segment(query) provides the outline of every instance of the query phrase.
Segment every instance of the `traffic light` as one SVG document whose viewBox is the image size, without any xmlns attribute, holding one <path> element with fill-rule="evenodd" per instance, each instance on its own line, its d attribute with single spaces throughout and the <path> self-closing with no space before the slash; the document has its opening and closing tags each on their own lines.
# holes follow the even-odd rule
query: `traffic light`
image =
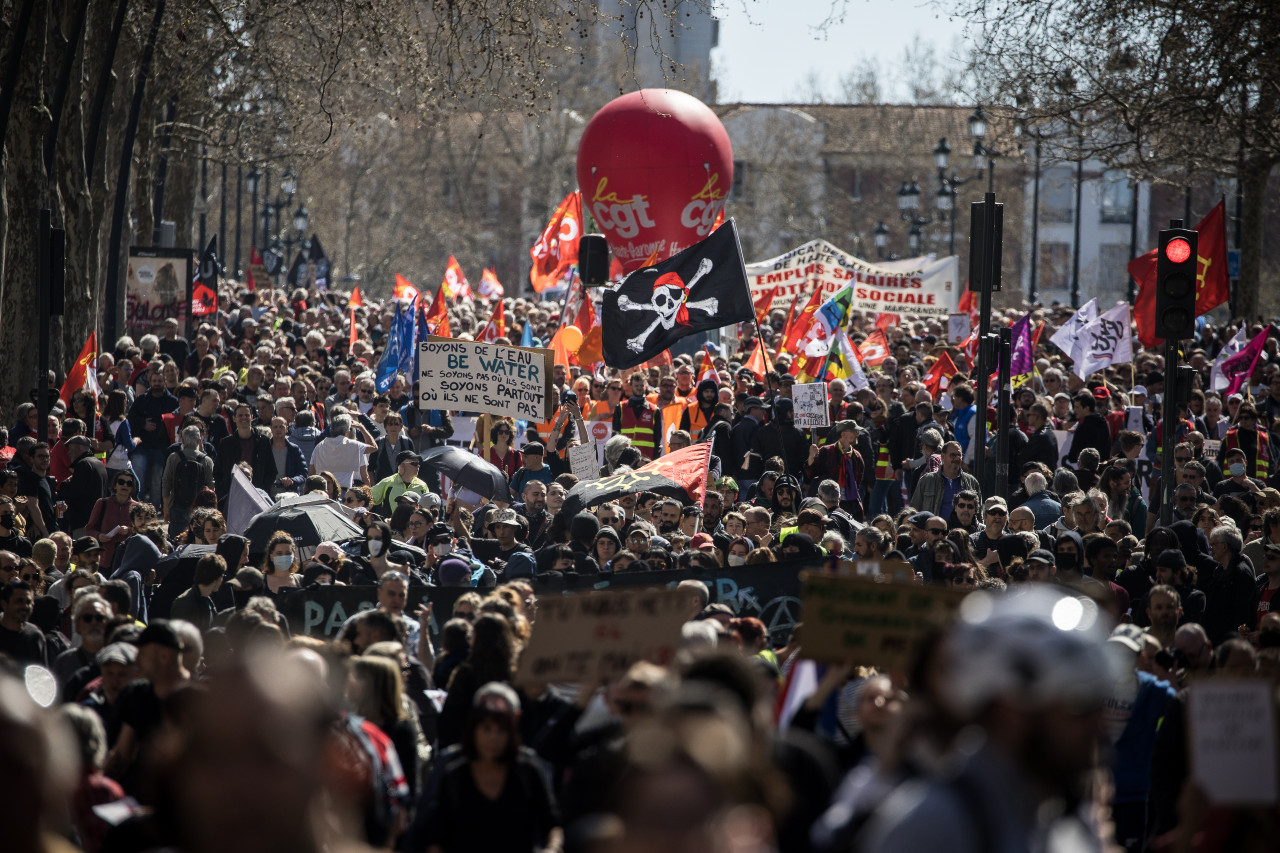
<svg viewBox="0 0 1280 853">
<path fill-rule="evenodd" d="M 1195 331 L 1197 285 L 1197 232 L 1179 227 L 1159 231 L 1157 267 L 1157 299 L 1155 325 L 1155 336 L 1166 340 L 1177 341 L 1194 337 Z"/>
</svg>

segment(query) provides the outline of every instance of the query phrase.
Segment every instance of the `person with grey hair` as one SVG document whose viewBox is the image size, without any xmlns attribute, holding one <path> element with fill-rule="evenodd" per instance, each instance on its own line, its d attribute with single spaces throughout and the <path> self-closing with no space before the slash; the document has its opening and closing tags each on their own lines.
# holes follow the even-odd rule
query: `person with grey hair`
<svg viewBox="0 0 1280 853">
<path fill-rule="evenodd" d="M 625 449 L 632 446 L 631 439 L 626 435 L 615 434 L 606 441 L 604 449 L 605 465 L 605 474 L 613 473 L 618 464 L 618 460 Z"/>
<path fill-rule="evenodd" d="M 214 461 L 202 450 L 203 434 L 201 427 L 193 424 L 182 428 L 179 434 L 181 444 L 179 449 L 171 453 L 166 461 L 162 478 L 163 516 L 169 524 L 169 535 L 174 538 L 185 531 L 195 502 L 203 488 L 214 488 Z"/>
<path fill-rule="evenodd" d="M 59 707 L 57 715 L 73 737 L 79 760 L 79 775 L 71 801 L 79 806 L 70 810 L 69 816 L 81 848 L 88 852 L 100 850 L 112 824 L 99 816 L 92 806 L 100 804 L 115 802 L 124 798 L 125 792 L 117 781 L 102 773 L 108 749 L 108 741 L 104 723 L 94 711 L 77 704 L 66 704 Z"/>
<path fill-rule="evenodd" d="M 860 525 L 849 512 L 841 506 L 841 489 L 837 480 L 825 479 L 818 483 L 815 493 L 817 498 L 822 502 L 829 520 L 835 524 L 838 531 L 845 540 L 852 541 Z"/>
<path fill-rule="evenodd" d="M 376 443 L 363 425 L 354 422 L 348 413 L 334 415 L 330 423 L 330 435 L 315 446 L 310 459 L 310 474 L 317 474 L 325 470 L 332 474 L 343 489 L 350 488 L 357 477 L 363 484 L 372 485 L 365 457 L 377 451 Z M 363 442 L 352 439 L 347 435 L 353 427 L 362 434 Z"/>
<path fill-rule="evenodd" d="M 1035 517 L 1034 525 L 1036 529 L 1043 529 L 1051 525 L 1062 516 L 1062 505 L 1048 494 L 1046 481 L 1044 475 L 1033 470 L 1025 476 L 1024 485 L 1029 498 L 1020 505 L 1031 510 Z"/>
<path fill-rule="evenodd" d="M 1210 639 L 1215 645 L 1221 643 L 1235 631 L 1252 631 L 1256 628 L 1259 592 L 1254 569 L 1248 558 L 1243 555 L 1243 539 L 1238 529 L 1232 525 L 1223 524 L 1213 528 L 1209 536 L 1211 554 L 1216 564 L 1206 577 L 1199 577 L 1199 584 L 1205 594 L 1206 606 L 1201 622 Z"/>
<path fill-rule="evenodd" d="M 168 623 L 178 635 L 182 642 L 182 665 L 194 676 L 198 675 L 203 656 L 203 637 L 200 629 L 192 623 L 182 619 L 170 619 Z"/>
<path fill-rule="evenodd" d="M 1075 472 L 1065 468 L 1059 468 L 1054 472 L 1052 487 L 1055 494 L 1062 496 L 1081 490 Z"/>
</svg>

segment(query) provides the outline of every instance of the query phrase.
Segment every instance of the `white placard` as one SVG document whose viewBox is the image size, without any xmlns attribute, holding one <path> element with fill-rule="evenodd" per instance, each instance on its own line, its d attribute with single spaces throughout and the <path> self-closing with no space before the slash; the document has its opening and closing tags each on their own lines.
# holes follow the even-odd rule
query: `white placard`
<svg viewBox="0 0 1280 853">
<path fill-rule="evenodd" d="M 1146 434 L 1144 426 L 1143 407 L 1139 406 L 1128 406 L 1126 409 L 1125 430 Z"/>
<path fill-rule="evenodd" d="M 1206 439 L 1204 442 L 1203 453 L 1203 459 L 1217 461 L 1221 448 L 1222 440 L 1210 440 Z"/>
<path fill-rule="evenodd" d="M 1058 441 L 1058 451 L 1059 455 L 1057 468 L 1062 468 L 1064 465 L 1064 461 L 1070 450 L 1074 433 L 1066 430 L 1052 430 Z"/>
<path fill-rule="evenodd" d="M 553 354 L 551 350 L 518 347 L 432 336 L 419 344 L 419 408 L 486 413 L 502 417 L 539 422 L 550 420 L 554 415 L 557 397 L 552 381 Z"/>
<path fill-rule="evenodd" d="M 1277 801 L 1277 749 L 1273 687 L 1269 680 L 1210 678 L 1194 682 L 1189 689 L 1188 720 L 1190 739 L 1189 751 L 1193 777 L 1212 803 L 1242 806 L 1271 805 Z"/>
<path fill-rule="evenodd" d="M 792 397 L 794 404 L 794 424 L 798 428 L 830 427 L 830 412 L 827 404 L 828 398 L 827 384 L 824 382 L 795 384 L 792 389 Z"/>
<path fill-rule="evenodd" d="M 948 314 L 948 339 L 950 343 L 955 344 L 963 343 L 969 336 L 972 330 L 972 318 L 968 313 Z"/>
<path fill-rule="evenodd" d="M 593 441 L 568 448 L 567 454 L 571 472 L 580 481 L 594 480 L 598 478 L 600 465 L 597 453 L 597 446 Z"/>
</svg>

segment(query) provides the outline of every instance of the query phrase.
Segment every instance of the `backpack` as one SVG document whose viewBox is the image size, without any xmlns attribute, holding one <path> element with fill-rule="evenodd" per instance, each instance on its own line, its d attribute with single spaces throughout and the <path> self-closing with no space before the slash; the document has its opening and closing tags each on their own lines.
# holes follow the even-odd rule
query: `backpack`
<svg viewBox="0 0 1280 853">
<path fill-rule="evenodd" d="M 183 451 L 178 450 L 179 459 L 174 476 L 174 489 L 172 503 L 174 507 L 186 509 L 192 506 L 205 481 L 203 461 L 204 455 L 199 455 L 194 459 L 188 458 Z"/>
</svg>

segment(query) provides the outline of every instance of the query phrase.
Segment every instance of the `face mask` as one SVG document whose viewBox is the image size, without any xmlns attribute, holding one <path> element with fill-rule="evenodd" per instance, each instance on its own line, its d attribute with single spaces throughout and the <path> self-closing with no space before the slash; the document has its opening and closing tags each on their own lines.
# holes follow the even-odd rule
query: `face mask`
<svg viewBox="0 0 1280 853">
<path fill-rule="evenodd" d="M 0 515 L 0 525 L 1 525 L 7 528 L 12 528 L 13 524 L 13 516 L 10 512 L 4 515 Z"/>
<path fill-rule="evenodd" d="M 1070 553 L 1057 553 L 1055 556 L 1055 564 L 1060 571 L 1065 570 L 1071 570 L 1076 568 L 1078 555 Z"/>
<path fill-rule="evenodd" d="M 1229 465 L 1229 471 L 1232 477 L 1244 475 L 1246 467 L 1243 463 L 1236 462 Z"/>
<path fill-rule="evenodd" d="M 369 553 L 372 556 L 377 556 L 382 552 L 383 543 L 379 540 L 369 540 L 367 544 Z"/>
<path fill-rule="evenodd" d="M 282 556 L 276 556 L 272 558 L 273 565 L 276 570 L 287 570 L 293 563 L 293 557 L 290 555 L 284 555 Z"/>
<path fill-rule="evenodd" d="M 437 557 L 444 557 L 450 555 L 454 550 L 454 544 L 450 542 L 432 545 L 432 550 Z"/>
<path fill-rule="evenodd" d="M 730 554 L 727 558 L 727 562 L 728 566 L 735 567 L 745 565 L 746 557 L 742 555 Z"/>
</svg>

